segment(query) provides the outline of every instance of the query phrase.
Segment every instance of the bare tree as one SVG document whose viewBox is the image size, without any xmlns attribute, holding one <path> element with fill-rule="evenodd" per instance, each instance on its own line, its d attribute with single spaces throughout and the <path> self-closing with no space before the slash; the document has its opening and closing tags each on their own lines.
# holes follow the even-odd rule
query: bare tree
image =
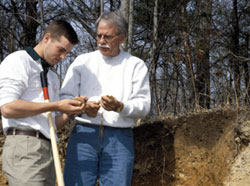
<svg viewBox="0 0 250 186">
<path fill-rule="evenodd" d="M 238 8 L 238 4 L 237 0 L 233 0 L 233 9 L 232 18 L 233 28 L 232 43 L 232 47 L 231 49 L 233 53 L 234 54 L 238 56 L 239 54 L 239 21 Z M 231 67 L 233 72 L 233 76 L 232 83 L 234 84 L 235 98 L 236 103 L 238 106 L 240 99 L 240 88 L 241 90 L 240 81 L 240 61 L 236 58 L 232 57 L 231 60 Z"/>
<path fill-rule="evenodd" d="M 131 53 L 132 51 L 133 39 L 133 35 L 134 19 L 134 0 L 130 0 L 129 8 L 129 12 L 128 17 L 129 18 L 128 25 L 128 45 L 127 43 L 128 48 L 128 52 Z"/>
<path fill-rule="evenodd" d="M 102 0 L 100 0 L 100 14 L 103 14 L 104 12 L 104 1 Z"/>
<path fill-rule="evenodd" d="M 196 75 L 197 73 L 196 80 L 196 89 L 197 89 L 199 105 L 204 108 L 210 108 L 210 63 L 209 59 L 210 49 L 210 36 L 211 22 L 212 0 L 206 0 L 202 1 L 196 1 L 197 3 L 197 11 L 199 19 L 199 25 L 197 42 L 196 59 L 195 57 L 197 69 Z"/>
<path fill-rule="evenodd" d="M 152 92 L 152 94 L 155 98 L 156 103 L 155 107 L 156 106 L 157 115 L 160 116 L 161 116 L 161 112 L 160 108 L 158 87 L 156 82 L 157 76 L 157 62 L 156 53 L 158 38 L 158 0 L 156 0 L 154 5 L 153 18 L 153 38 L 152 47 L 150 53 L 151 58 L 150 61 L 150 68 L 149 73 L 150 71 L 150 77 L 154 83 L 155 84 L 152 84 L 154 92 Z"/>
<path fill-rule="evenodd" d="M 30 0 L 26 0 L 25 2 L 26 6 L 25 11 L 25 19 L 24 21 L 20 19 L 19 20 L 19 21 L 23 28 L 23 36 L 22 36 L 24 40 L 24 47 L 31 46 L 35 46 L 36 42 L 37 26 L 38 28 L 39 24 L 37 21 L 38 16 L 37 7 L 38 2 L 36 1 Z"/>
<path fill-rule="evenodd" d="M 121 0 L 121 4 L 119 10 L 120 10 L 127 21 L 129 20 L 129 12 L 128 14 L 129 8 L 129 1 L 127 0 Z M 122 49 L 126 51 L 128 50 L 128 43 L 127 38 L 126 38 L 122 46 Z M 130 24 L 129 26 L 131 26 Z"/>
</svg>

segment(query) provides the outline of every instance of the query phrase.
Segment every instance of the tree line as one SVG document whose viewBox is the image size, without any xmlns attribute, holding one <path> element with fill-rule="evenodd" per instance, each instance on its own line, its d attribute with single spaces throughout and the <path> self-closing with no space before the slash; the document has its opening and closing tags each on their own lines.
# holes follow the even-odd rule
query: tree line
<svg viewBox="0 0 250 186">
<path fill-rule="evenodd" d="M 152 100 L 152 107 L 150 116 L 163 116 L 181 114 L 199 109 L 208 109 L 222 107 L 227 105 L 246 106 L 250 105 L 250 57 L 249 42 L 250 28 L 250 3 L 246 0 L 127 0 L 116 1 L 112 0 L 58 0 L 54 1 L 44 0 L 0 0 L 0 62 L 10 53 L 34 45 L 41 39 L 43 28 L 53 19 L 64 18 L 72 23 L 78 34 L 80 42 L 68 56 L 67 60 L 55 67 L 62 81 L 68 67 L 79 54 L 96 50 L 95 27 L 95 21 L 102 12 L 121 10 L 127 19 L 129 24 L 128 37 L 122 48 L 130 53 L 143 59 L 148 67 L 151 86 Z"/>
</svg>

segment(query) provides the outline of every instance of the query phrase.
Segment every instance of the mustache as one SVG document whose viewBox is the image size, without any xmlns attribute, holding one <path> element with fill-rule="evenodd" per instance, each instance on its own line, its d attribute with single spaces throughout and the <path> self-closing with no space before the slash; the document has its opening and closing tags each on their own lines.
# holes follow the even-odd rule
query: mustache
<svg viewBox="0 0 250 186">
<path fill-rule="evenodd" d="M 103 48 L 109 49 L 111 48 L 107 45 L 103 44 L 98 44 L 98 47 Z"/>
</svg>

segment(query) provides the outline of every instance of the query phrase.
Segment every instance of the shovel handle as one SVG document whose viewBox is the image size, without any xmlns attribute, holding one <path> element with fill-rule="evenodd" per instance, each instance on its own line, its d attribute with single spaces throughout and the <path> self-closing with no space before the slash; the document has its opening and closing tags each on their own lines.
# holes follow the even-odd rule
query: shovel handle
<svg viewBox="0 0 250 186">
<path fill-rule="evenodd" d="M 50 135 L 50 138 L 52 149 L 56 174 L 58 185 L 58 186 L 62 186 L 66 185 L 64 183 L 63 177 L 60 160 L 57 146 L 56 137 L 55 131 L 52 118 L 52 113 L 50 112 L 48 112 L 48 119 Z M 43 70 L 40 74 L 41 81 L 44 97 L 44 101 L 48 103 L 49 101 L 48 85 L 46 73 Z"/>
</svg>

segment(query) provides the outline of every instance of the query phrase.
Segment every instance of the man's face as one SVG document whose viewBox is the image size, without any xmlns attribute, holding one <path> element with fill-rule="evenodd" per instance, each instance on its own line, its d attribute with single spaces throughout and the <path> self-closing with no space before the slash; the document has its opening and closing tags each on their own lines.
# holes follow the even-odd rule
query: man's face
<svg viewBox="0 0 250 186">
<path fill-rule="evenodd" d="M 105 21 L 101 20 L 97 28 L 97 35 L 96 37 L 99 51 L 105 56 L 109 57 L 113 57 L 119 55 L 120 51 L 119 47 L 120 45 L 123 41 L 125 37 L 124 34 L 119 34 L 117 29 L 116 25 L 109 23 Z"/>
<path fill-rule="evenodd" d="M 46 40 L 46 42 L 44 50 L 44 54 L 43 58 L 51 65 L 53 66 L 65 58 L 68 52 L 69 53 L 71 51 L 74 45 L 69 42 L 68 39 L 63 36 L 61 36 L 59 40 L 53 39 L 49 36 Z"/>
</svg>

